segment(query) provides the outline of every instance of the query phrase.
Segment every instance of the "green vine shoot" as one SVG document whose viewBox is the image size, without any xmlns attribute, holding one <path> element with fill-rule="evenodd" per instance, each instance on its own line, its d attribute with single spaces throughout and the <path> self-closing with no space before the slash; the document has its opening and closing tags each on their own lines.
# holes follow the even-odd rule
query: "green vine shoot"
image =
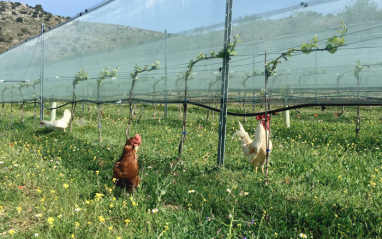
<svg viewBox="0 0 382 239">
<path fill-rule="evenodd" d="M 183 119 L 182 134 L 178 152 L 179 158 L 182 153 L 183 147 L 187 132 L 187 101 L 188 83 L 188 79 L 192 73 L 193 67 L 199 62 L 210 59 L 215 59 L 220 58 L 222 59 L 233 56 L 236 56 L 236 52 L 235 48 L 239 41 L 240 34 L 234 36 L 233 43 L 228 44 L 227 48 L 220 50 L 217 54 L 215 51 L 211 51 L 210 56 L 208 56 L 202 52 L 198 54 L 198 55 L 195 59 L 190 61 L 188 65 L 188 69 L 185 73 L 185 84 L 183 108 Z"/>
<path fill-rule="evenodd" d="M 319 48 L 318 41 L 319 41 L 317 36 L 314 36 L 310 43 L 303 43 L 300 48 L 289 48 L 288 51 L 283 53 L 274 60 L 266 63 L 265 69 L 267 78 L 271 76 L 276 74 L 278 64 L 281 64 L 281 59 L 288 60 L 288 57 L 292 57 L 293 53 L 297 52 L 301 52 L 305 54 L 309 54 L 316 51 L 327 51 L 333 54 L 337 51 L 339 47 L 343 46 L 345 42 L 345 38 L 344 37 L 348 30 L 348 29 L 344 22 L 340 20 L 341 29 L 336 31 L 339 33 L 339 36 L 336 35 L 332 37 L 327 39 L 326 44 L 324 48 Z"/>
<path fill-rule="evenodd" d="M 101 70 L 101 71 L 97 80 L 97 98 L 98 104 L 97 102 L 98 114 L 98 128 L 99 138 L 99 142 L 102 142 L 101 119 L 102 111 L 102 105 L 100 102 L 100 89 L 103 84 L 105 79 L 109 79 L 116 78 L 119 68 L 119 66 L 117 67 L 113 70 L 109 70 L 109 66 L 106 67 Z"/>
<path fill-rule="evenodd" d="M 73 87 L 73 94 L 72 103 L 71 118 L 69 124 L 69 132 L 71 132 L 71 128 L 73 120 L 75 116 L 75 109 L 77 104 L 76 99 L 76 85 L 83 81 L 89 80 L 89 76 L 85 69 L 81 69 L 81 71 L 80 71 L 76 74 L 72 83 Z"/>
<path fill-rule="evenodd" d="M 132 79 L 132 83 L 131 88 L 129 92 L 129 118 L 128 125 L 125 132 L 126 138 L 127 141 L 129 139 L 129 135 L 130 127 L 132 122 L 133 114 L 133 110 L 132 103 L 133 93 L 134 87 L 136 83 L 139 78 L 138 75 L 144 72 L 149 72 L 153 70 L 159 69 L 159 61 L 157 61 L 153 64 L 149 65 L 145 65 L 142 67 L 141 67 L 137 65 L 135 66 L 133 71 L 130 75 Z"/>
</svg>

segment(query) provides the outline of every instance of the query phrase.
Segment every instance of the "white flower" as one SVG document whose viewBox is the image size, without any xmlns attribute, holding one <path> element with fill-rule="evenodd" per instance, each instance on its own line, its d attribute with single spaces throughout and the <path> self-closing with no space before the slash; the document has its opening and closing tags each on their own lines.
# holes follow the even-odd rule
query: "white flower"
<svg viewBox="0 0 382 239">
<path fill-rule="evenodd" d="M 42 217 L 42 214 L 36 214 L 35 217 L 37 218 Z"/>
<path fill-rule="evenodd" d="M 77 212 L 81 211 L 81 208 L 80 208 L 73 209 Z"/>
<path fill-rule="evenodd" d="M 39 236 L 39 233 L 35 233 L 34 236 L 37 237 Z"/>
<path fill-rule="evenodd" d="M 1 161 L 0 160 L 0 164 L 3 164 L 5 162 Z"/>
<path fill-rule="evenodd" d="M 231 190 L 229 189 L 225 190 L 229 193 L 231 193 Z"/>
<path fill-rule="evenodd" d="M 159 211 L 156 207 L 155 209 L 152 209 L 153 214 L 154 213 L 157 213 Z"/>
<path fill-rule="evenodd" d="M 196 191 L 194 190 L 189 190 L 188 193 L 194 193 Z"/>
<path fill-rule="evenodd" d="M 302 238 L 307 238 L 307 235 L 303 233 L 301 233 L 298 235 Z"/>
<path fill-rule="evenodd" d="M 244 196 L 246 196 L 250 194 L 248 192 L 244 192 Z"/>
</svg>

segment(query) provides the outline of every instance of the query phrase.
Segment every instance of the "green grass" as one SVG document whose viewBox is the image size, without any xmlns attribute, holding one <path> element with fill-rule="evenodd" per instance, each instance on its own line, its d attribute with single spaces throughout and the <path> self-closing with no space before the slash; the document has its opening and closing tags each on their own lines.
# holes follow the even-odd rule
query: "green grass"
<svg viewBox="0 0 382 239">
<path fill-rule="evenodd" d="M 10 126 L 10 105 L 2 110 L 0 122 L 0 238 L 33 238 L 37 232 L 40 238 L 254 238 L 300 238 L 300 233 L 306 234 L 307 238 L 381 238 L 382 220 L 381 216 L 382 162 L 381 127 L 380 108 L 361 108 L 362 128 L 359 135 L 355 136 L 356 109 L 348 107 L 342 117 L 336 117 L 337 108 L 329 108 L 323 112 L 318 108 L 302 109 L 298 119 L 296 111 L 291 111 L 291 129 L 284 128 L 281 113 L 272 117 L 272 138 L 274 149 L 271 155 L 269 185 L 265 186 L 263 173 L 256 174 L 241 151 L 239 141 L 230 137 L 238 127 L 237 119 L 243 122 L 242 118 L 228 116 L 226 151 L 224 168 L 217 168 L 218 114 L 209 122 L 205 121 L 207 110 L 191 107 L 189 111 L 188 131 L 181 162 L 176 159 L 182 125 L 176 105 L 169 106 L 168 119 L 163 119 L 163 106 L 159 106 L 158 118 L 152 119 L 152 105 L 137 105 L 138 112 L 129 132 L 142 134 L 142 144 L 139 151 L 141 185 L 133 196 L 113 187 L 111 176 L 114 163 L 120 156 L 125 140 L 125 129 L 127 125 L 128 109 L 127 105 L 105 105 L 102 126 L 103 142 L 98 144 L 97 106 L 92 105 L 89 112 L 78 107 L 72 133 L 52 132 L 34 126 L 34 110 L 31 105 L 27 105 L 25 123 L 21 124 L 20 113 L 13 108 L 12 122 Z M 250 117 L 244 127 L 253 136 L 256 120 Z M 64 110 L 58 110 L 59 118 Z"/>
</svg>

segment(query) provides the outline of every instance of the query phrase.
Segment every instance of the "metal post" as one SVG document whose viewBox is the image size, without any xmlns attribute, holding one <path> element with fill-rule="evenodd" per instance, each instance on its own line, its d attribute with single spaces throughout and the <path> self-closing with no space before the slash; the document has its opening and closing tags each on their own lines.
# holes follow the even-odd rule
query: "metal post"
<svg viewBox="0 0 382 239">
<path fill-rule="evenodd" d="M 168 94 L 167 77 L 167 70 L 168 52 L 168 45 L 167 41 L 168 37 L 167 28 L 165 31 L 165 55 L 164 64 L 165 64 L 164 68 L 165 80 L 164 78 L 165 84 L 165 101 L 164 116 L 165 120 L 167 118 L 168 108 L 167 102 L 168 98 Z"/>
<path fill-rule="evenodd" d="M 317 82 L 318 84 L 317 79 L 317 50 L 315 53 L 315 84 L 317 87 Z M 318 95 L 317 89 L 318 87 L 315 88 L 315 95 L 316 103 L 318 103 L 318 97 L 317 93 Z"/>
<path fill-rule="evenodd" d="M 252 48 L 252 55 L 253 53 L 252 62 L 252 66 L 253 82 L 253 97 L 252 101 L 253 105 L 252 107 L 254 112 L 255 110 L 255 90 L 256 84 L 255 63 L 256 63 L 255 60 L 256 60 L 255 57 L 255 47 L 254 34 L 252 34 L 252 39 L 253 43 L 251 44 Z"/>
<path fill-rule="evenodd" d="M 265 181 L 264 179 L 265 185 L 268 185 L 268 181 L 269 165 L 269 155 L 270 151 L 269 147 L 270 133 L 270 127 L 268 132 L 267 133 L 268 123 L 270 126 L 270 121 L 269 123 L 267 119 L 268 117 L 269 97 L 268 88 L 268 73 L 266 70 L 265 75 L 265 130 L 266 148 L 266 164 Z M 265 66 L 267 66 L 267 54 L 265 51 Z M 269 131 L 269 136 L 268 134 Z"/>
<path fill-rule="evenodd" d="M 43 96 L 44 75 L 44 37 L 44 24 L 41 24 L 41 34 L 40 38 L 41 44 L 41 66 L 40 79 L 41 77 L 40 84 L 40 121 L 43 121 L 43 111 L 44 107 Z M 42 124 L 41 127 L 43 127 Z"/>
<path fill-rule="evenodd" d="M 226 134 L 227 112 L 228 85 L 229 73 L 229 60 L 230 56 L 226 56 L 223 60 L 223 64 L 222 69 L 223 69 L 221 91 L 221 101 L 219 127 L 219 136 L 218 151 L 218 155 L 217 162 L 218 166 L 222 166 L 224 164 L 225 144 Z M 230 43 L 231 31 L 232 9 L 232 4 L 233 0 L 226 0 L 226 9 L 225 24 L 224 49 L 225 51 Z"/>
</svg>

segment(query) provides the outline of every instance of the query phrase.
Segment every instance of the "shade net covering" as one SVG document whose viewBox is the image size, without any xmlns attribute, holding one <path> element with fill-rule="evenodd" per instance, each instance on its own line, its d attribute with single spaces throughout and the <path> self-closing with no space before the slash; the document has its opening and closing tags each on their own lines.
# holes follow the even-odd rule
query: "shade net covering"
<svg viewBox="0 0 382 239">
<path fill-rule="evenodd" d="M 202 60 L 195 64 L 186 83 L 186 74 L 190 61 L 195 59 L 202 52 L 208 56 L 223 49 L 226 1 L 191 0 L 187 1 L 169 0 L 156 1 L 148 0 L 135 0 L 131 1 L 115 0 L 102 2 L 55 28 L 45 29 L 44 33 L 8 50 L 0 55 L 0 87 L 2 103 L 35 101 L 41 98 L 53 101 L 87 101 L 99 103 L 109 103 L 127 101 L 132 90 L 133 102 L 161 102 L 172 103 L 191 102 L 207 105 L 220 101 L 223 60 L 219 58 Z M 269 94 L 269 100 L 276 106 L 310 104 L 382 104 L 382 58 L 382 1 L 372 0 L 319 0 L 303 2 L 291 0 L 285 1 L 233 0 L 232 36 L 240 34 L 240 40 L 235 49 L 237 54 L 229 59 L 228 102 L 262 104 L 265 100 L 264 94 Z M 269 77 L 266 90 L 264 71 L 265 61 L 272 61 L 292 47 L 299 48 L 302 43 L 309 43 L 317 34 L 319 47 L 324 47 L 327 39 L 336 35 L 341 28 L 340 20 L 347 24 L 346 43 L 333 54 L 326 51 L 317 51 L 307 54 L 296 52 L 286 61 L 282 58 L 275 74 Z M 132 73 L 137 67 L 148 70 L 135 75 L 136 82 L 132 89 L 133 80 Z M 81 71 L 86 72 L 87 77 L 74 83 L 76 76 Z M 117 70 L 116 74 L 102 77 L 102 71 Z"/>
</svg>

